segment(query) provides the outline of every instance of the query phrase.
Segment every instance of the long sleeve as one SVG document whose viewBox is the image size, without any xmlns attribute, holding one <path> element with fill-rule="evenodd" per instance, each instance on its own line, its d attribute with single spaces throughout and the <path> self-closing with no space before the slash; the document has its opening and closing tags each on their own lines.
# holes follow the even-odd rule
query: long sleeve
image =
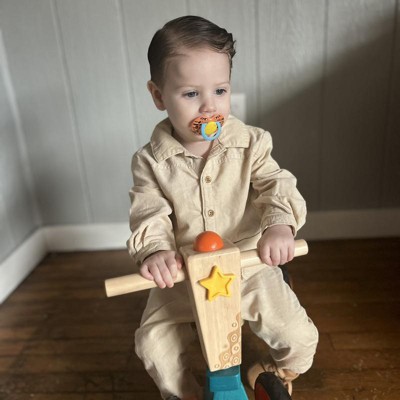
<svg viewBox="0 0 400 400">
<path fill-rule="evenodd" d="M 296 187 L 297 179 L 288 171 L 280 168 L 271 155 L 272 147 L 272 138 L 268 132 L 264 132 L 261 136 L 258 142 L 258 146 L 254 154 L 253 166 L 251 179 L 253 187 L 257 195 L 253 205 L 262 211 L 261 226 L 263 231 L 269 227 L 274 225 L 283 224 L 291 226 L 294 234 L 304 225 L 306 216 L 306 203 Z"/>
<path fill-rule="evenodd" d="M 143 150 L 136 153 L 132 160 L 132 172 L 134 185 L 130 191 L 131 206 L 130 211 L 130 228 L 132 233 L 127 243 L 128 249 L 131 256 L 139 266 L 146 257 L 155 252 L 161 250 L 175 250 L 175 242 L 172 224 L 169 216 L 172 212 L 172 208 L 169 202 L 165 197 L 158 184 L 151 162 Z"/>
</svg>

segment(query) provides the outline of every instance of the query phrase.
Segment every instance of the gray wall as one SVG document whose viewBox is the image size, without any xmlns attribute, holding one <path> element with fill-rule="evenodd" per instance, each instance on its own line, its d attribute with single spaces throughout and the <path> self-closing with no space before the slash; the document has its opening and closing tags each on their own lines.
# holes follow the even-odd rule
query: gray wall
<svg viewBox="0 0 400 400">
<path fill-rule="evenodd" d="M 377 209 L 400 206 L 400 23 L 399 0 L 42 0 L 0 0 L 0 23 L 4 44 L 0 81 L 0 261 L 8 254 L 31 232 L 40 225 L 127 222 L 131 154 L 149 139 L 154 124 L 164 116 L 154 108 L 146 89 L 149 76 L 146 58 L 147 47 L 154 32 L 169 19 L 185 14 L 196 14 L 209 18 L 233 32 L 237 40 L 237 55 L 234 60 L 233 91 L 246 93 L 248 122 L 272 131 L 275 142 L 275 159 L 298 176 L 300 189 L 307 199 L 310 211 Z"/>
<path fill-rule="evenodd" d="M 40 225 L 40 220 L 33 193 L 32 178 L 29 168 L 29 162 L 25 142 L 20 125 L 16 103 L 7 66 L 4 48 L 2 44 L 0 31 L 0 262 L 9 253 Z"/>
</svg>

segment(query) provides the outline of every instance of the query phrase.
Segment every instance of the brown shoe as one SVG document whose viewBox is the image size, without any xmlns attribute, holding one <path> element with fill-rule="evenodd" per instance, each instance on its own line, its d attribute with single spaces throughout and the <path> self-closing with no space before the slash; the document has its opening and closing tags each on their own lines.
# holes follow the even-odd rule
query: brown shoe
<svg viewBox="0 0 400 400">
<path fill-rule="evenodd" d="M 251 367 L 249 369 L 247 373 L 247 379 L 249 384 L 252 389 L 254 389 L 256 380 L 261 373 L 268 372 L 272 373 L 280 379 L 290 395 L 292 394 L 292 381 L 300 375 L 290 370 L 278 368 L 272 360 L 267 362 L 262 362 L 255 364 Z"/>
</svg>

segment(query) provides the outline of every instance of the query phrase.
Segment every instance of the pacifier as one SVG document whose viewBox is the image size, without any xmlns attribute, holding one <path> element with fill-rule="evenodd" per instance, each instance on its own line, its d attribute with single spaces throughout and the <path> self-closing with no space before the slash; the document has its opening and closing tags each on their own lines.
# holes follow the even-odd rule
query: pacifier
<svg viewBox="0 0 400 400">
<path fill-rule="evenodd" d="M 217 114 L 210 117 L 202 116 L 196 118 L 192 121 L 191 125 L 191 129 L 195 134 L 202 135 L 204 139 L 208 141 L 212 141 L 218 138 L 222 130 L 222 126 L 224 122 L 224 118 L 221 114 Z"/>
</svg>

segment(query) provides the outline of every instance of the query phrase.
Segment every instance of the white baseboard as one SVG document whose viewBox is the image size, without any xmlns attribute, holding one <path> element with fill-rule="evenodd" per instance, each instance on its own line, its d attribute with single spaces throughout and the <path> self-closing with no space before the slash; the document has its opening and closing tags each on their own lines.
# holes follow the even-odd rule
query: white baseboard
<svg viewBox="0 0 400 400">
<path fill-rule="evenodd" d="M 35 267 L 48 252 L 55 251 L 73 251 L 119 249 L 124 249 L 126 241 L 129 236 L 129 228 L 127 223 L 116 223 L 114 224 L 104 224 L 49 226 L 41 228 L 34 233 L 5 260 L 0 265 L 0 303 L 4 301 Z M 366 210 L 344 211 L 314 212 L 309 213 L 306 226 L 300 230 L 298 237 L 308 240 L 318 240 L 364 238 L 393 237 L 400 237 L 400 209 L 384 209 L 380 210 Z"/>
<path fill-rule="evenodd" d="M 0 264 L 0 304 L 6 299 L 40 262 L 47 253 L 47 249 L 42 230 L 40 229 L 36 231 L 27 239 L 7 258 Z"/>
<path fill-rule="evenodd" d="M 115 224 L 66 225 L 64 226 L 50 226 L 39 228 L 18 247 L 10 256 L 0 263 L 0 304 L 8 297 L 39 263 L 47 253 L 55 251 L 89 251 L 100 250 L 121 249 L 125 248 L 125 244 L 130 234 L 128 223 L 117 223 Z"/>
<path fill-rule="evenodd" d="M 48 251 L 61 251 L 98 250 L 121 249 L 126 247 L 126 243 L 130 234 L 128 222 L 109 224 L 72 225 L 60 226 L 48 226 L 42 228 L 47 245 Z"/>
</svg>

